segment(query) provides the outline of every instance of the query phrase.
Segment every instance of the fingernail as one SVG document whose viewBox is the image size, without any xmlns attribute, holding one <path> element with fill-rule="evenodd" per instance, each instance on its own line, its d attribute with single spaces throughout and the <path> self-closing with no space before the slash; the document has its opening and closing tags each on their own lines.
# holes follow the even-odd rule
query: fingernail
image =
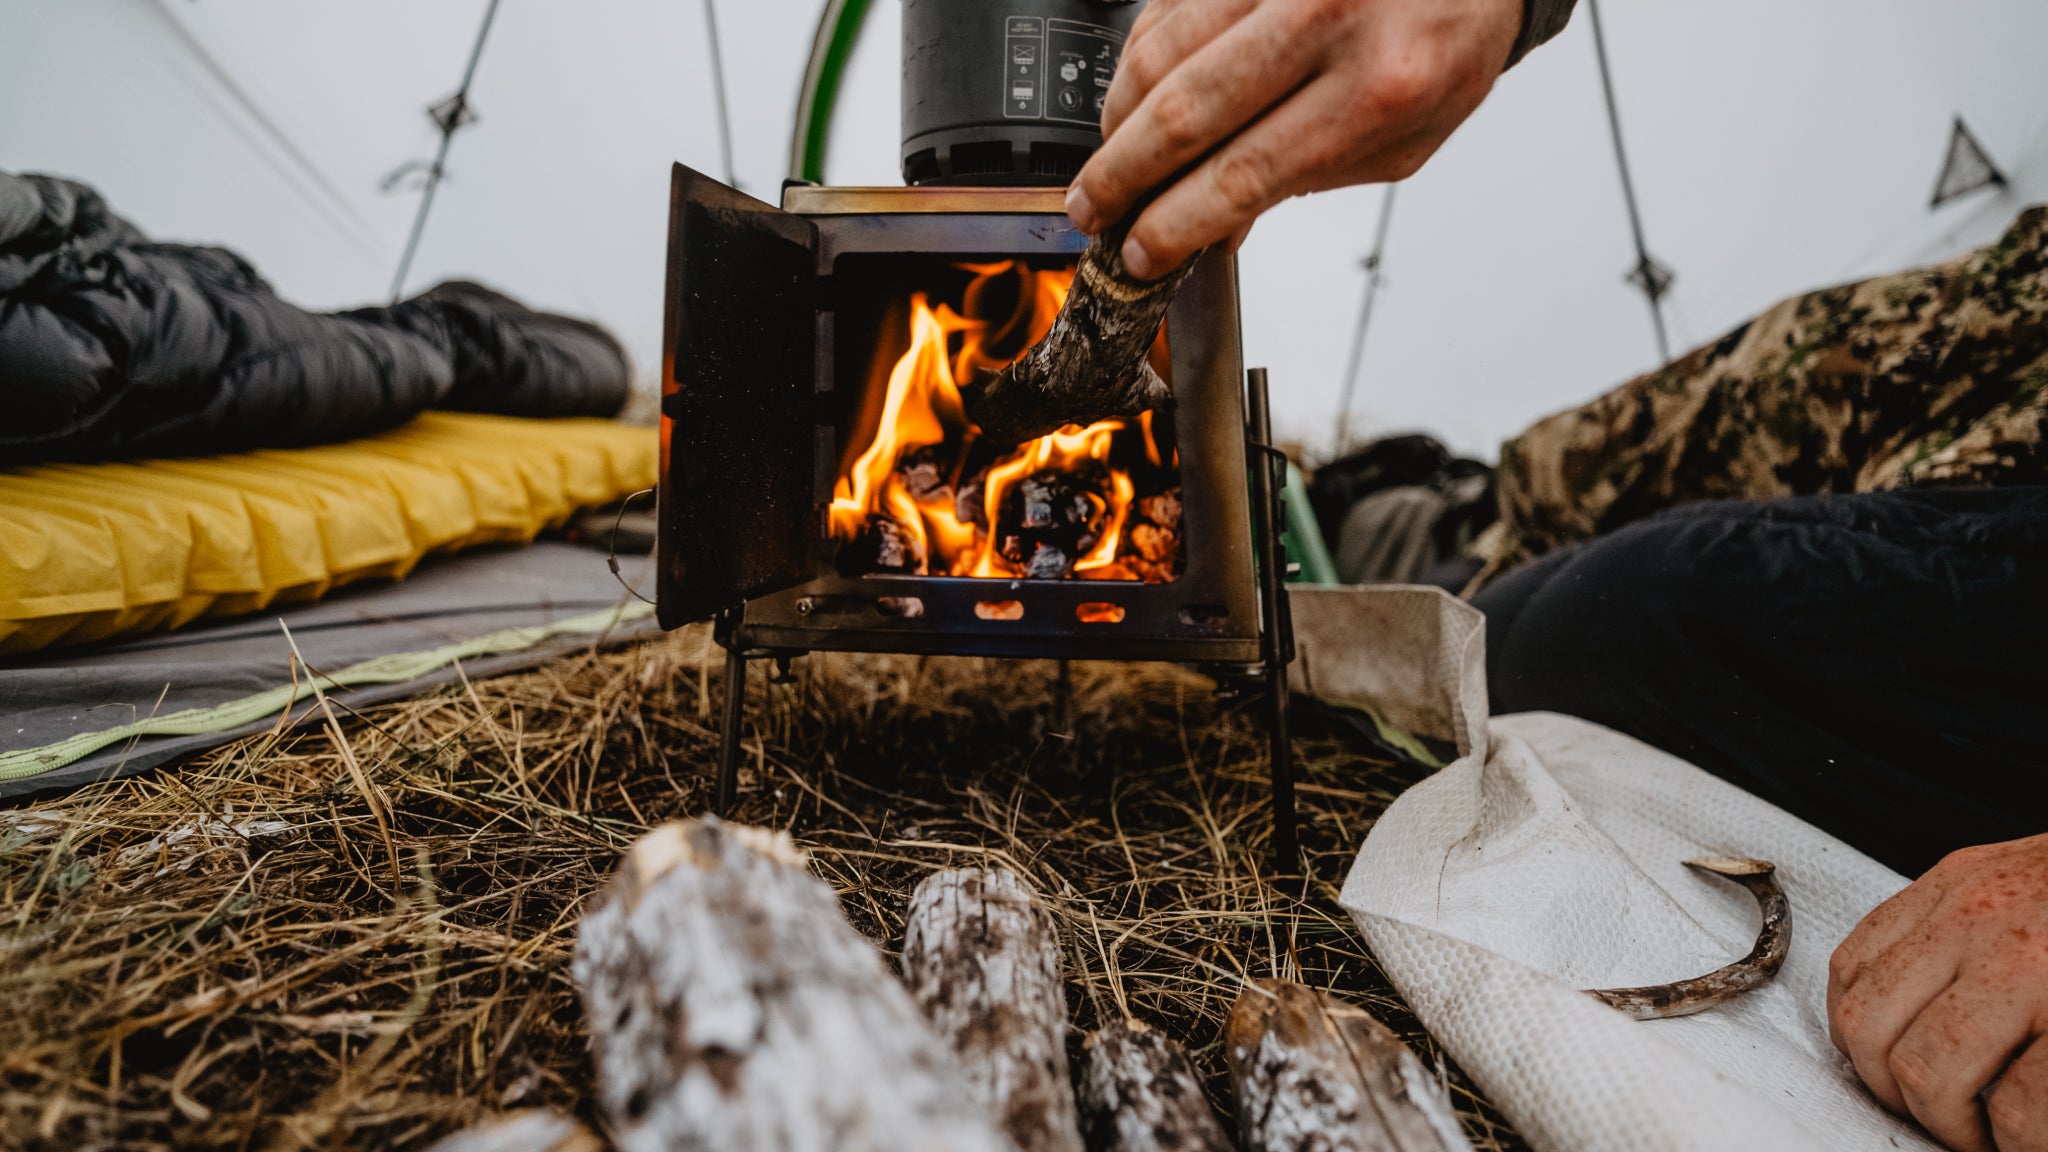
<svg viewBox="0 0 2048 1152">
<path fill-rule="evenodd" d="M 1127 271 L 1134 277 L 1141 280 L 1151 280 L 1157 274 L 1154 257 L 1134 236 L 1127 239 L 1122 249 L 1122 261 Z"/>
<path fill-rule="evenodd" d="M 1065 211 L 1075 226 L 1085 232 L 1093 232 L 1094 211 L 1091 201 L 1080 185 L 1076 183 L 1068 189 L 1065 199 Z"/>
</svg>

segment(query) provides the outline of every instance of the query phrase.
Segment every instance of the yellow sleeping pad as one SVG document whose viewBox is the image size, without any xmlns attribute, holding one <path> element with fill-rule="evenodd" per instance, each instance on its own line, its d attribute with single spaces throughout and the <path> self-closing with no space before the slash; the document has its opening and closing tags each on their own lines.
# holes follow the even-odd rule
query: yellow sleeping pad
<svg viewBox="0 0 2048 1152">
<path fill-rule="evenodd" d="M 142 462 L 43 466 L 0 471 L 0 656 L 182 626 L 198 618 L 234 615 L 318 598 L 331 589 L 365 579 L 403 577 L 427 555 L 488 543 L 527 541 L 577 512 L 654 486 L 658 469 L 657 432 L 597 419 L 539 420 L 431 411 L 391 433 L 333 446 Z"/>
</svg>

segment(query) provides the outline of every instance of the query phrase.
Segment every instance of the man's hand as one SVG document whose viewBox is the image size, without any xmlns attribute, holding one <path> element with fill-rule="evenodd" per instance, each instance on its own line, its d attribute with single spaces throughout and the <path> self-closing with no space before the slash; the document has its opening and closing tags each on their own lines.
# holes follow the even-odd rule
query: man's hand
<svg viewBox="0 0 2048 1152">
<path fill-rule="evenodd" d="M 2048 835 L 1956 852 L 1872 913 L 1846 939 L 1831 960 L 1828 1002 L 1832 1038 L 1875 1095 L 1895 1112 L 1913 1115 L 1937 1140 L 1964 1152 L 2044 1152 L 2048 1147 L 2048 952 Z"/>
<path fill-rule="evenodd" d="M 1396 181 L 1413 174 L 1480 104 L 1505 66 L 1522 24 L 1523 0 L 1153 0 L 1134 26 L 1103 112 L 1104 143 L 1068 193 L 1067 209 L 1077 226 L 1093 234 L 1117 222 L 1141 199 L 1199 160 L 1199 165 L 1160 195 L 1139 217 L 1124 248 L 1124 263 L 1139 278 L 1155 279 L 1208 245 L 1243 236 L 1260 213 L 1291 196 L 1355 184 Z"/>
</svg>

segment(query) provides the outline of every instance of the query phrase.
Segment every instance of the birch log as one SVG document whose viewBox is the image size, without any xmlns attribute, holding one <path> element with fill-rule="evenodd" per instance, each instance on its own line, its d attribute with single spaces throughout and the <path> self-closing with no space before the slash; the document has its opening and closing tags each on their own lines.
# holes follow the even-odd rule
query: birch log
<svg viewBox="0 0 2048 1152">
<path fill-rule="evenodd" d="M 1009 871 L 972 869 L 935 873 L 915 890 L 908 915 L 902 968 L 912 996 L 940 1036 L 951 1045 L 972 1096 L 996 1119 L 1021 1152 L 1082 1152 L 1065 1044 L 1068 1022 L 1057 935 L 1029 885 Z"/>
<path fill-rule="evenodd" d="M 1132 416 L 1170 403 L 1172 391 L 1148 364 L 1148 356 L 1174 298 L 1199 256 L 1155 281 L 1139 281 L 1127 272 L 1121 254 L 1129 221 L 1096 237 L 1082 255 L 1069 296 L 1047 335 L 1027 353 L 967 396 L 968 413 L 988 441 L 1008 445 L 1035 439 L 1071 423 L 1085 425 L 1113 416 Z"/>
<path fill-rule="evenodd" d="M 447 1138 L 431 1146 L 428 1152 L 604 1152 L 605 1145 L 584 1126 L 566 1115 L 549 1110 L 534 1110 L 503 1116 Z"/>
<path fill-rule="evenodd" d="M 1391 1030 L 1363 1010 L 1293 982 L 1265 979 L 1246 989 L 1232 1009 L 1226 1040 L 1242 1141 L 1247 1152 L 1471 1152 L 1440 1083 Z"/>
<path fill-rule="evenodd" d="M 1099 1030 L 1088 1038 L 1078 1096 L 1086 1143 L 1093 1152 L 1234 1152 L 1234 1147 L 1208 1103 L 1191 1063 L 1180 1044 L 1136 1019 L 1126 1019 Z"/>
<path fill-rule="evenodd" d="M 720 1152 L 1014 1152 L 967 1091 L 952 1055 L 930 1029 L 876 950 L 845 921 L 832 890 L 810 874 L 788 836 L 706 820 L 661 827 L 632 848 L 601 902 L 584 920 L 573 965 L 591 1032 L 598 1104 L 622 1152 L 714 1149 Z"/>
</svg>

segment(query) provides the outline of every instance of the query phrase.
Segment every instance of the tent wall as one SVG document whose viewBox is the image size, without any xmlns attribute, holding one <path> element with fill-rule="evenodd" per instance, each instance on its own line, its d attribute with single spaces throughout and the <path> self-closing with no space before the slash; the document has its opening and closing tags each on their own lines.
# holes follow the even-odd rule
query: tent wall
<svg viewBox="0 0 2048 1152">
<path fill-rule="evenodd" d="M 1843 0 L 1609 1 L 1603 8 L 1652 251 L 1679 273 L 1671 310 L 1675 345 L 1705 341 L 1788 293 L 1944 256 L 1995 235 L 2025 202 L 2048 200 L 2048 7 L 2037 0 Z M 0 0 L 0 168 L 52 170 L 97 183 L 143 227 L 163 236 L 228 243 L 248 254 L 290 298 L 316 307 L 361 303 L 384 295 L 415 201 L 376 188 L 400 162 L 431 155 L 434 131 L 421 110 L 453 91 L 484 0 L 64 0 Z M 1656 356 L 1642 300 L 1621 280 L 1632 259 L 1584 21 L 1507 76 L 1493 99 L 1414 182 L 1398 213 L 1361 391 L 1361 429 L 1434 428 L 1459 449 L 1489 455 L 1501 438 L 1649 367 Z M 574 5 L 515 3 L 501 11 L 474 93 L 483 120 L 460 138 L 413 283 L 466 273 L 541 306 L 598 317 L 621 333 L 644 371 L 657 362 L 667 164 L 676 159 L 712 171 L 720 161 L 697 1 L 585 0 Z M 1380 192 L 1358 188 L 1283 205 L 1255 232 L 1245 260 L 1247 347 L 1254 361 L 1271 365 L 1281 430 L 1318 445 L 1328 436 Z M 772 199 L 786 163 L 789 123 L 820 0 L 725 0 L 721 13 L 742 183 Z M 851 64 L 830 151 L 832 183 L 896 182 L 898 3 L 881 0 Z M 1962 114 L 2014 181 L 2013 190 L 1927 211 L 1952 116 Z M 200 57 L 210 55 L 305 157 L 284 153 Z"/>
</svg>

